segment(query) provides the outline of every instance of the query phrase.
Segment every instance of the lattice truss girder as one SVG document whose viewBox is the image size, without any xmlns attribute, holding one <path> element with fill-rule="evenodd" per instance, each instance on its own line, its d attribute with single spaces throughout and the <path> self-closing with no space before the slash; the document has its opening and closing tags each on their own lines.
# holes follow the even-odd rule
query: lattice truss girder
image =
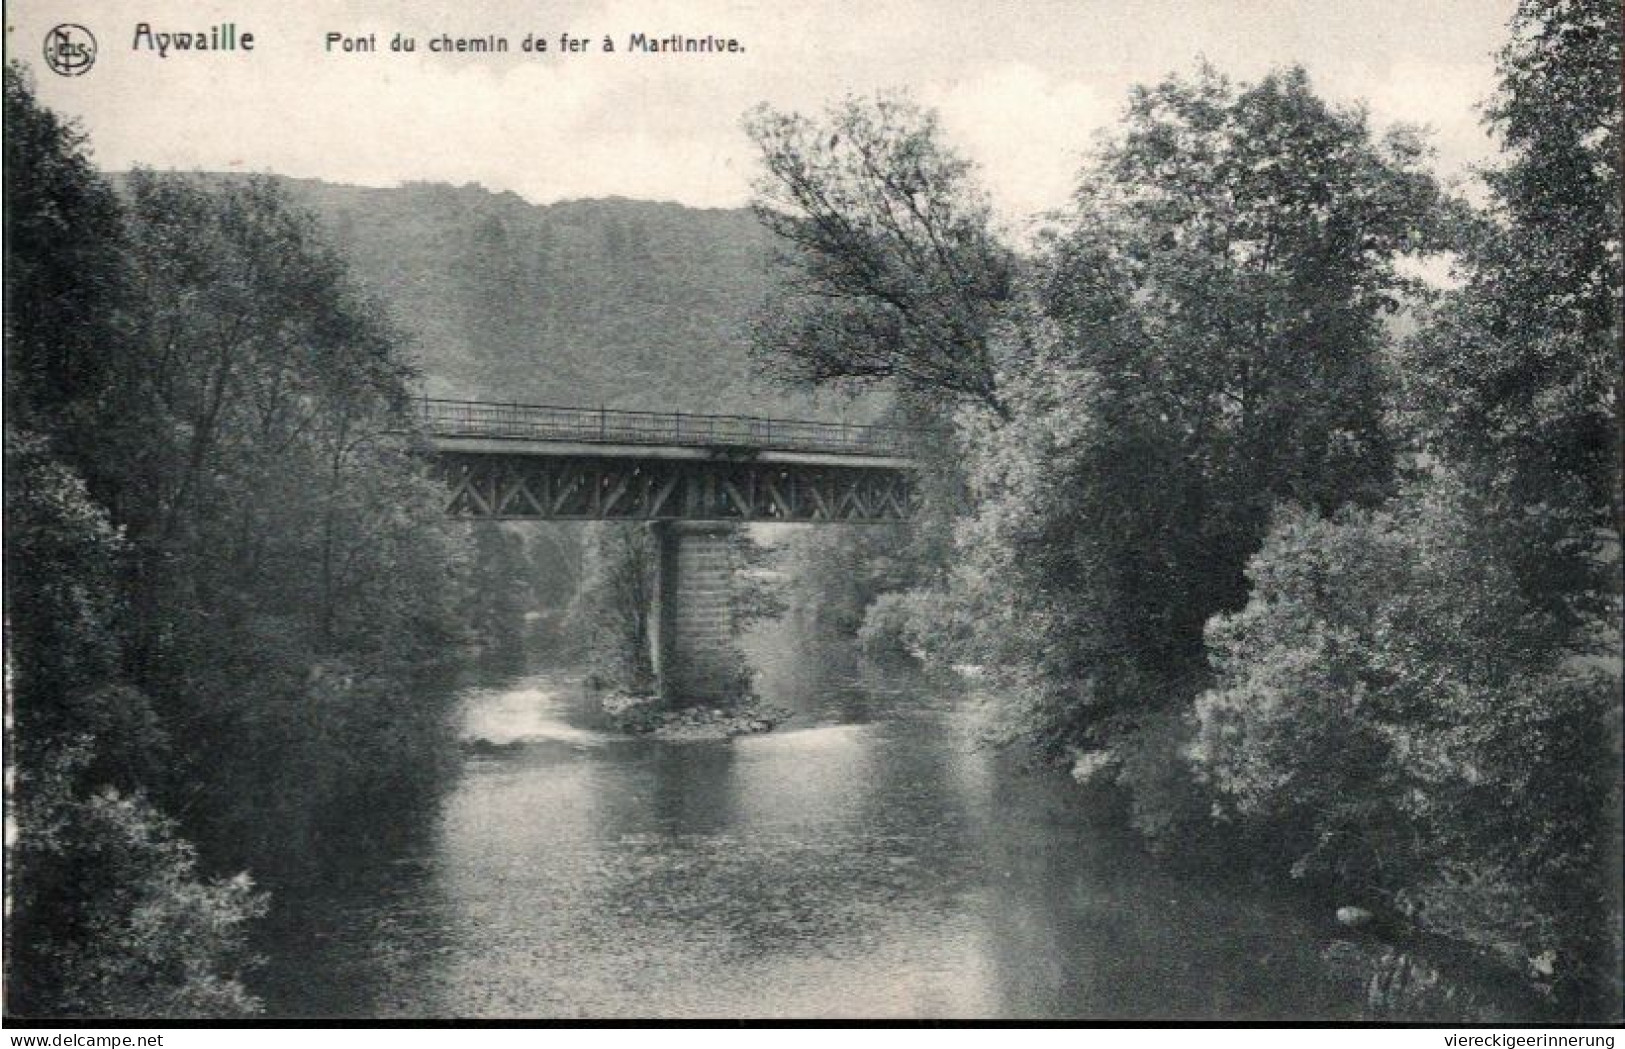
<svg viewBox="0 0 1625 1049">
<path fill-rule="evenodd" d="M 907 520 L 916 506 L 909 470 L 881 467 L 840 467 L 746 462 L 608 458 L 579 458 L 442 453 L 437 463 L 451 491 L 447 512 L 454 516 L 501 519 L 624 520 L 690 520 L 858 523 Z"/>
</svg>

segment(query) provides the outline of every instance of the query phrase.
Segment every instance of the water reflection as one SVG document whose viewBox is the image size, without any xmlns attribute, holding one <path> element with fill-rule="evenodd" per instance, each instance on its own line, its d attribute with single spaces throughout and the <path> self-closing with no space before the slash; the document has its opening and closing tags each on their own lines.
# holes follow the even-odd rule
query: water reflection
<svg viewBox="0 0 1625 1049">
<path fill-rule="evenodd" d="M 1288 915 L 1226 880 L 1168 873 L 1056 778 L 1022 773 L 977 743 L 981 723 L 968 697 L 906 671 L 861 665 L 845 647 L 819 649 L 791 623 L 750 639 L 764 694 L 797 714 L 780 732 L 726 742 L 666 744 L 607 731 L 567 670 L 517 675 L 462 692 L 461 733 L 471 744 L 458 774 L 434 804 L 378 817 L 413 827 L 383 848 L 357 849 L 341 874 L 282 897 L 266 988 L 274 1012 L 296 1015 L 461 1016 L 851 1016 L 1334 1017 L 1343 1004 L 1316 957 L 1318 938 Z"/>
</svg>

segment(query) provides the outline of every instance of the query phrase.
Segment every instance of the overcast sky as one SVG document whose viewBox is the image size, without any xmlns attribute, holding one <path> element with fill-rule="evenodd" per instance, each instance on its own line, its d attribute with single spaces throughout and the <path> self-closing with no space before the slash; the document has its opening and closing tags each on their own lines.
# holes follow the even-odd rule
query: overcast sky
<svg viewBox="0 0 1625 1049">
<path fill-rule="evenodd" d="M 905 87 L 941 112 L 951 142 L 977 162 L 1000 210 L 1011 219 L 1063 204 L 1093 134 L 1117 118 L 1130 85 L 1192 69 L 1199 54 L 1233 77 L 1252 80 L 1275 65 L 1303 63 L 1321 92 L 1340 101 L 1366 100 L 1378 125 L 1401 121 L 1431 125 L 1443 172 L 1455 173 L 1492 155 L 1476 107 L 1494 86 L 1492 53 L 1501 43 L 1513 0 L 1026 0 L 1022 2 L 837 0 L 471 0 L 460 5 L 341 0 L 311 3 L 150 0 L 21 0 L 5 4 L 9 53 L 32 67 L 43 101 L 83 122 L 101 166 L 263 171 L 385 187 L 409 180 L 473 181 L 538 202 L 609 194 L 719 207 L 744 204 L 755 165 L 739 117 L 756 102 L 811 111 L 846 93 Z M 201 31 L 225 21 L 256 37 L 252 53 L 171 55 L 132 50 L 135 26 L 144 20 L 157 32 Z M 61 21 L 89 26 L 100 46 L 94 67 L 67 79 L 47 71 L 39 57 L 46 30 Z M 631 55 L 623 47 L 632 32 L 736 37 L 747 49 L 740 55 Z M 515 51 L 504 57 L 430 55 L 426 39 L 440 35 L 505 35 Z M 324 53 L 329 31 L 378 36 L 379 55 Z M 563 56 L 554 50 L 561 31 L 592 38 L 590 52 Z M 419 49 L 411 56 L 387 53 L 394 32 L 416 35 Z M 516 51 L 526 33 L 546 35 L 550 51 L 540 57 Z M 618 52 L 598 51 L 607 32 Z"/>
</svg>

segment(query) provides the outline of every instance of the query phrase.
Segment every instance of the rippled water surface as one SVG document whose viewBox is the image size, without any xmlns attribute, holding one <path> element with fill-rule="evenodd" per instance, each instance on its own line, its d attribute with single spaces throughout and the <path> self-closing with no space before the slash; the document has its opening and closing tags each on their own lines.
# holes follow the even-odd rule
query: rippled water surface
<svg viewBox="0 0 1625 1049">
<path fill-rule="evenodd" d="M 1319 961 L 1320 930 L 1228 878 L 1170 871 L 1055 776 L 1025 773 L 978 743 L 982 719 L 976 697 L 908 671 L 862 665 L 844 650 L 797 641 L 794 629 L 777 626 L 752 639 L 763 694 L 797 715 L 778 732 L 726 742 L 666 743 L 628 737 L 605 728 L 568 667 L 497 677 L 460 692 L 461 766 L 439 797 L 374 815 L 379 826 L 306 888 L 281 892 L 264 983 L 271 1013 L 280 1015 L 408 1017 L 1096 1017 L 1188 1018 L 1337 1017 L 1348 1006 Z"/>
</svg>

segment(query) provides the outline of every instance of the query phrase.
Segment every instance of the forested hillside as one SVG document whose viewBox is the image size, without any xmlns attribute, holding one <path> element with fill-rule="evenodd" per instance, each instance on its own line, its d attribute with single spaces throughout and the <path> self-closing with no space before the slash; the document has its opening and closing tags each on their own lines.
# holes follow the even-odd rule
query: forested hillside
<svg viewBox="0 0 1625 1049">
<path fill-rule="evenodd" d="M 817 400 L 770 384 L 749 359 L 751 321 L 768 291 L 770 238 L 748 211 L 696 209 L 670 203 L 609 199 L 536 206 L 511 193 L 494 193 L 476 185 L 413 183 L 396 188 L 369 188 L 276 178 L 291 200 L 315 213 L 349 258 L 358 283 L 382 301 L 408 337 L 431 395 L 537 403 L 723 413 L 839 417 L 843 402 L 826 394 Z M 214 175 L 207 181 L 229 182 L 236 176 Z"/>
</svg>

